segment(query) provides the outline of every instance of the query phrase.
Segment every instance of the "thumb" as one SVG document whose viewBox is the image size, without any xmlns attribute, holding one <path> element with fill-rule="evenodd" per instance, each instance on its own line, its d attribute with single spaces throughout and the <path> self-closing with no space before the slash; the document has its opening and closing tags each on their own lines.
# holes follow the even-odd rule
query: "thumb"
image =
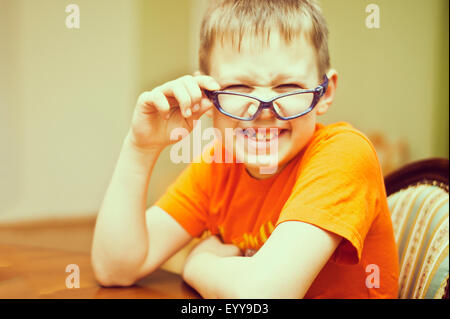
<svg viewBox="0 0 450 319">
<path fill-rule="evenodd" d="M 199 116 L 203 115 L 205 113 L 210 110 L 214 107 L 213 103 L 204 95 L 201 100 L 200 105 Z"/>
</svg>

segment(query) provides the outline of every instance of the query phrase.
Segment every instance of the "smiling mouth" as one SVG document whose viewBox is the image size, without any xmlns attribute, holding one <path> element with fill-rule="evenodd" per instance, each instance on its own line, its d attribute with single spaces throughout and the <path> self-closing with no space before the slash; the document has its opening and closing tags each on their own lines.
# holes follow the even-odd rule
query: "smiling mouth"
<svg viewBox="0 0 450 319">
<path fill-rule="evenodd" d="M 278 138 L 288 131 L 287 129 L 273 128 L 247 128 L 242 130 L 242 132 L 243 136 L 251 140 L 258 142 L 269 142 Z"/>
</svg>

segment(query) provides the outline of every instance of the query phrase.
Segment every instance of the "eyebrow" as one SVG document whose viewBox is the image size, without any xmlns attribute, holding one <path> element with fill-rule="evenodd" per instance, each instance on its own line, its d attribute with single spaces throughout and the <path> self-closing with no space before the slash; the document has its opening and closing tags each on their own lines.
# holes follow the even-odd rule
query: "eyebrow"
<svg viewBox="0 0 450 319">
<path fill-rule="evenodd" d="M 253 77 L 246 75 L 240 75 L 233 78 L 223 80 L 224 86 L 232 84 L 236 84 L 236 82 L 243 83 L 253 86 L 257 86 L 258 83 L 257 83 Z M 301 79 L 296 79 L 294 76 L 286 74 L 279 74 L 273 78 L 270 83 L 270 87 L 278 83 L 282 82 L 286 80 L 297 83 L 304 87 L 306 87 L 306 83 Z"/>
</svg>

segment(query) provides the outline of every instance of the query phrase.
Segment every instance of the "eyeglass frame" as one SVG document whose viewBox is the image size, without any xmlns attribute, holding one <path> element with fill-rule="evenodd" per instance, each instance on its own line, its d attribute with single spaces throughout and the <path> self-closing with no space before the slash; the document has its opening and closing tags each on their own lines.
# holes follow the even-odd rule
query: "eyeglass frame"
<svg viewBox="0 0 450 319">
<path fill-rule="evenodd" d="M 281 120 L 291 120 L 303 116 L 312 111 L 326 91 L 328 87 L 328 77 L 325 75 L 324 74 L 323 81 L 320 85 L 313 89 L 304 89 L 286 93 L 277 96 L 269 100 L 263 100 L 249 94 L 226 91 L 214 90 L 216 91 L 203 90 L 208 98 L 212 101 L 214 106 L 218 109 L 219 112 L 234 119 L 245 121 L 251 121 L 257 118 L 261 112 L 265 109 L 270 109 L 277 118 Z M 220 105 L 218 98 L 219 94 L 224 94 L 247 97 L 258 101 L 259 105 L 257 110 L 251 118 L 244 118 L 233 115 L 225 111 Z M 288 117 L 284 117 L 278 114 L 273 105 L 273 102 L 278 99 L 288 96 L 300 94 L 304 94 L 306 93 L 314 93 L 314 97 L 312 102 L 310 106 L 304 111 L 299 114 Z"/>
</svg>

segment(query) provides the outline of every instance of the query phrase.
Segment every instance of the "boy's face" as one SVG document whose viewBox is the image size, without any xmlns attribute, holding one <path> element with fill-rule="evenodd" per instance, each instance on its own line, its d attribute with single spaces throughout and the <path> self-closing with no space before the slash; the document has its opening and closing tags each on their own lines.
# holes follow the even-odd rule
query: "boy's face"
<svg viewBox="0 0 450 319">
<path fill-rule="evenodd" d="M 292 45 L 286 45 L 277 33 L 270 37 L 269 45 L 262 47 L 258 41 L 247 40 L 242 43 L 240 52 L 231 46 L 217 44 L 212 51 L 210 57 L 210 75 L 221 85 L 220 89 L 249 94 L 265 100 L 290 91 L 314 88 L 321 84 L 323 74 L 319 79 L 315 49 L 305 37 L 301 36 L 299 41 L 293 41 Z M 233 139 L 224 139 L 225 148 L 245 164 L 249 173 L 256 178 L 268 178 L 271 174 L 261 173 L 260 167 L 272 163 L 277 169 L 273 174 L 281 169 L 297 154 L 307 145 L 315 130 L 316 116 L 325 113 L 331 101 L 324 102 L 325 95 L 312 111 L 305 115 L 295 119 L 286 121 L 277 119 L 270 109 L 264 109 L 260 115 L 252 121 L 240 121 L 221 114 L 217 109 L 213 108 L 213 117 L 214 127 L 220 130 L 223 138 L 226 133 L 226 128 L 236 129 L 252 128 L 256 131 L 260 128 L 277 128 L 279 135 L 270 140 L 262 139 L 266 144 L 258 142 L 257 150 L 245 141 L 250 137 L 233 135 Z M 270 143 L 279 144 L 275 152 L 270 152 Z M 265 149 L 266 156 L 255 156 L 256 153 L 261 153 L 261 149 Z"/>
</svg>

